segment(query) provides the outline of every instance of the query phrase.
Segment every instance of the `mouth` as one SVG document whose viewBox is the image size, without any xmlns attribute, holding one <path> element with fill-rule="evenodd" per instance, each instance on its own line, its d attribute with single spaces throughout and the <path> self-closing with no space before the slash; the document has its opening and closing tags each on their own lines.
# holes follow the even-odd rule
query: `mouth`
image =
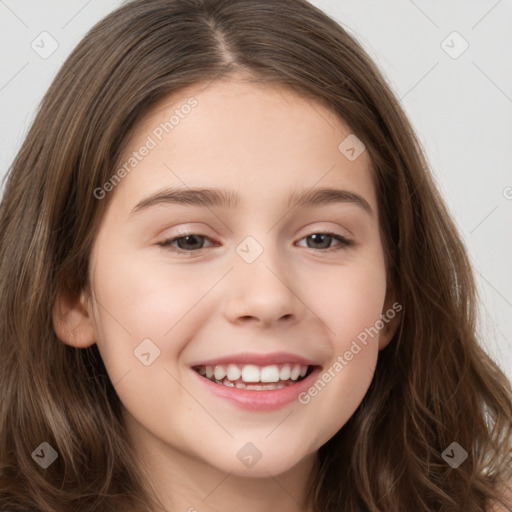
<svg viewBox="0 0 512 512">
<path fill-rule="evenodd" d="M 293 386 L 309 377 L 316 367 L 313 365 L 307 365 L 295 363 L 282 363 L 263 366 L 253 364 L 201 365 L 195 366 L 191 368 L 204 378 L 220 386 L 235 388 L 252 391 L 271 391 Z"/>
</svg>

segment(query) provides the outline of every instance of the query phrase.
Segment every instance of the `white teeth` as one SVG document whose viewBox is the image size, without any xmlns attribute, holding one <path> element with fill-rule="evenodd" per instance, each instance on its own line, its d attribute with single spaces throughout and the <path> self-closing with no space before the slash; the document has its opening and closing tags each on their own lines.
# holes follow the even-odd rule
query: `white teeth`
<svg viewBox="0 0 512 512">
<path fill-rule="evenodd" d="M 260 382 L 260 370 L 258 366 L 254 365 L 245 365 L 242 370 L 241 375 L 243 381 L 246 382 Z"/>
<path fill-rule="evenodd" d="M 257 385 L 251 384 L 253 385 L 250 384 L 244 387 L 249 390 L 269 390 L 280 389 L 284 387 L 286 387 L 286 385 L 281 383 L 281 384 L 274 383 L 274 384 Z"/>
<path fill-rule="evenodd" d="M 199 374 L 211 380 L 231 387 L 235 386 L 239 388 L 252 389 L 278 389 L 292 383 L 291 381 L 296 381 L 301 377 L 305 376 L 309 367 L 305 365 L 287 363 L 282 365 L 275 364 L 262 367 L 253 364 L 241 365 L 231 363 L 227 365 L 203 366 L 196 368 Z M 246 386 L 245 383 L 265 383 L 264 387 L 256 385 Z M 276 388 L 272 387 L 275 384 L 279 386 Z M 289 381 L 287 385 L 283 383 Z"/>
<path fill-rule="evenodd" d="M 230 363 L 227 367 L 227 371 L 226 373 L 229 380 L 234 382 L 235 381 L 239 379 L 242 374 L 242 372 L 237 365 L 231 364 Z"/>
<path fill-rule="evenodd" d="M 226 372 L 224 368 L 221 366 L 217 365 L 216 367 L 215 365 L 214 374 L 215 378 L 220 381 L 221 380 L 226 376 Z"/>
<path fill-rule="evenodd" d="M 261 385 L 257 384 L 246 384 L 240 381 L 235 383 L 234 384 L 227 379 L 222 380 L 224 381 L 214 381 L 218 384 L 230 387 L 235 387 L 240 389 L 255 390 L 270 390 L 281 389 L 287 386 L 287 384 L 281 383 L 269 383 Z"/>
<path fill-rule="evenodd" d="M 298 364 L 294 366 L 292 370 L 291 369 L 290 377 L 292 380 L 296 380 L 299 378 L 300 372 L 300 364 L 299 366 Z"/>
<path fill-rule="evenodd" d="M 261 382 L 272 383 L 278 382 L 280 379 L 280 373 L 279 369 L 277 365 L 270 365 L 272 366 L 267 366 L 262 368 L 261 371 Z"/>
<path fill-rule="evenodd" d="M 291 369 L 289 364 L 286 364 L 281 368 L 280 373 L 280 380 L 289 380 L 290 378 L 291 373 Z"/>
</svg>

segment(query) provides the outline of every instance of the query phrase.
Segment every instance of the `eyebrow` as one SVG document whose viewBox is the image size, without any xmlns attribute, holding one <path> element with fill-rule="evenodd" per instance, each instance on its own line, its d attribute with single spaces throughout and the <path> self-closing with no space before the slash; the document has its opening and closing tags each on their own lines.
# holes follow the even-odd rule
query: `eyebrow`
<svg viewBox="0 0 512 512">
<path fill-rule="evenodd" d="M 204 188 L 178 188 L 166 187 L 143 199 L 130 211 L 130 217 L 153 206 L 161 204 L 176 204 L 209 207 L 219 207 L 236 208 L 242 199 L 237 192 L 229 190 L 203 187 Z M 291 191 L 286 204 L 288 208 L 298 207 L 319 206 L 337 203 L 350 203 L 360 207 L 371 216 L 374 215 L 370 204 L 362 197 L 356 193 L 340 189 L 322 187 Z"/>
</svg>

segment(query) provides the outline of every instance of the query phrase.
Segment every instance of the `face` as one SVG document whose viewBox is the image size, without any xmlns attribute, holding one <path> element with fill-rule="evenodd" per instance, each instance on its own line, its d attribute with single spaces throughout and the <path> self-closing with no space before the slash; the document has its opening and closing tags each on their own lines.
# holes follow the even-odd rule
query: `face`
<svg viewBox="0 0 512 512">
<path fill-rule="evenodd" d="M 104 187 L 102 194 L 113 194 L 93 246 L 89 272 L 91 299 L 87 304 L 92 339 L 80 341 L 84 345 L 96 342 L 110 377 L 123 404 L 128 426 L 136 445 L 240 475 L 263 476 L 285 472 L 310 457 L 347 422 L 364 397 L 372 379 L 379 352 L 391 338 L 390 323 L 381 321 L 394 303 L 386 286 L 386 272 L 369 157 L 353 140 L 350 128 L 329 110 L 286 89 L 231 80 L 187 88 L 160 104 L 137 125 L 121 164 L 128 170 L 117 184 Z"/>
</svg>

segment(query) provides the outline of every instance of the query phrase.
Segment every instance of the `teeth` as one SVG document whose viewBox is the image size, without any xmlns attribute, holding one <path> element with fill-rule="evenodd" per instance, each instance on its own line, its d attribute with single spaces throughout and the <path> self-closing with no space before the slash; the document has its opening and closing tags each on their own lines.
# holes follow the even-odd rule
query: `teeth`
<svg viewBox="0 0 512 512">
<path fill-rule="evenodd" d="M 242 370 L 241 374 L 243 382 L 260 382 L 260 372 L 259 368 L 255 365 L 245 365 Z"/>
<path fill-rule="evenodd" d="M 245 384 L 242 382 L 236 382 L 235 384 L 227 379 L 222 380 L 224 381 L 219 381 L 215 380 L 216 383 L 222 385 L 230 387 L 235 387 L 240 389 L 257 390 L 271 390 L 280 389 L 285 387 L 290 384 L 278 383 L 270 383 L 262 385 L 260 384 Z"/>
<path fill-rule="evenodd" d="M 241 377 L 242 373 L 238 366 L 237 366 L 233 364 L 229 364 L 227 367 L 227 378 L 231 381 L 235 381 L 239 379 Z"/>
<path fill-rule="evenodd" d="M 286 364 L 281 368 L 280 373 L 280 380 L 289 380 L 290 378 L 291 372 L 290 365 Z"/>
<path fill-rule="evenodd" d="M 276 384 L 255 385 L 254 384 L 244 385 L 245 388 L 249 390 L 269 390 L 280 389 L 287 386 L 284 384 L 280 384 L 274 383 Z"/>
<path fill-rule="evenodd" d="M 272 383 L 278 382 L 280 379 L 280 373 L 279 369 L 277 365 L 273 365 L 271 366 L 267 366 L 262 368 L 261 371 L 261 382 Z"/>
<path fill-rule="evenodd" d="M 260 367 L 251 364 L 245 365 L 229 364 L 226 366 L 221 365 L 211 366 L 204 366 L 196 368 L 200 374 L 215 382 L 229 386 L 247 389 L 278 389 L 287 385 L 279 381 L 296 381 L 306 375 L 309 367 L 305 365 L 287 363 L 282 365 L 269 365 L 264 367 Z M 265 383 L 264 387 L 256 385 L 255 383 Z M 278 385 L 279 387 L 273 387 L 272 384 Z M 252 385 L 246 386 L 246 383 Z"/>
<path fill-rule="evenodd" d="M 215 365 L 214 373 L 215 379 L 220 381 L 221 380 L 226 376 L 226 372 L 224 368 L 221 366 L 217 365 L 216 367 Z"/>
</svg>

